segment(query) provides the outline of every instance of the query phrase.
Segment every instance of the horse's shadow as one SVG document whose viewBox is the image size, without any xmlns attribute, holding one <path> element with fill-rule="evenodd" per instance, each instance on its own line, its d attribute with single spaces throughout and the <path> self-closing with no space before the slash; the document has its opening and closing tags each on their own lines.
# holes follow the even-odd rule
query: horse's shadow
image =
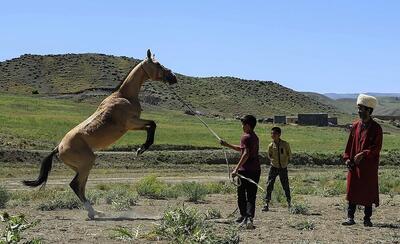
<svg viewBox="0 0 400 244">
<path fill-rule="evenodd" d="M 119 216 L 115 217 L 97 217 L 92 220 L 95 221 L 156 221 L 161 220 L 161 217 L 145 217 L 147 216 L 142 217 L 136 216 L 138 217 Z"/>
</svg>

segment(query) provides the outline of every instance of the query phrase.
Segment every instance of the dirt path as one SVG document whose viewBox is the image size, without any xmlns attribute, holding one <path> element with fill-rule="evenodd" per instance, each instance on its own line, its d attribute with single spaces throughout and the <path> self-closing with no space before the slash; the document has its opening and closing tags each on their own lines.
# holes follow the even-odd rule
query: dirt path
<svg viewBox="0 0 400 244">
<path fill-rule="evenodd" d="M 215 182 L 227 180 L 227 176 L 219 175 L 221 176 L 176 176 L 158 177 L 159 180 L 169 183 L 190 182 Z M 88 182 L 88 186 L 89 188 L 93 187 L 98 184 L 105 183 L 133 183 L 137 182 L 143 178 L 143 176 L 133 177 L 100 177 L 96 176 L 91 178 Z M 16 178 L 8 179 L 0 178 L 0 185 L 5 186 L 9 190 L 26 190 L 27 188 L 20 182 L 27 178 Z M 55 186 L 68 186 L 68 185 L 72 179 L 71 177 L 67 178 L 62 178 L 52 179 L 48 181 L 46 185 L 50 187 Z"/>
</svg>

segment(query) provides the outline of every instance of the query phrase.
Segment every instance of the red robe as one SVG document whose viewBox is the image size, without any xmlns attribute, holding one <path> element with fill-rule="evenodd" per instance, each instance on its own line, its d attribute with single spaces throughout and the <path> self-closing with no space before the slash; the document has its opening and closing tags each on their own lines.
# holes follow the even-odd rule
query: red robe
<svg viewBox="0 0 400 244">
<path fill-rule="evenodd" d="M 379 158 L 382 145 L 382 139 L 383 135 L 381 126 L 378 123 L 371 119 L 371 121 L 363 127 L 361 120 L 354 122 L 351 131 L 343 157 L 345 161 L 349 159 L 353 162 L 356 154 L 363 152 L 364 156 L 363 160 L 351 170 L 348 171 L 347 180 L 347 195 L 346 199 L 351 203 L 366 206 L 370 206 L 374 204 L 379 207 L 379 195 L 378 174 Z"/>
</svg>

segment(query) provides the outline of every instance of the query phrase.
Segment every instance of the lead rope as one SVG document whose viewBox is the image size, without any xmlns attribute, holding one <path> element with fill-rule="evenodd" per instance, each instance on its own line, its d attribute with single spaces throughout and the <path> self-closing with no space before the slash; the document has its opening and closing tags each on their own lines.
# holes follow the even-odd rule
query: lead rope
<svg viewBox="0 0 400 244">
<path fill-rule="evenodd" d="M 192 114 L 211 132 L 218 141 L 220 141 L 222 140 L 216 132 L 194 111 L 191 106 L 188 105 L 175 91 L 169 86 L 167 86 L 168 88 L 174 96 L 176 96 L 179 101 L 186 107 L 187 107 Z M 226 150 L 223 146 L 222 149 L 224 154 L 225 160 L 227 167 L 228 178 L 230 181 L 232 183 L 237 186 L 240 186 L 241 182 L 235 182 L 231 177 L 230 171 L 229 162 Z"/>
<path fill-rule="evenodd" d="M 228 178 L 232 184 L 233 183 L 236 187 L 241 185 L 241 179 L 247 180 L 249 182 L 256 185 L 259 189 L 265 192 L 265 190 L 257 183 L 253 180 L 242 175 L 237 173 L 236 175 L 238 180 L 234 181 L 236 177 L 231 177 L 229 162 L 226 150 L 223 146 L 222 149 L 223 150 L 226 163 L 228 172 Z M 221 141 L 221 139 L 215 131 L 192 109 L 192 107 L 187 104 L 170 86 L 167 86 L 169 90 L 173 93 L 182 104 L 189 109 L 190 112 L 195 115 L 195 117 L 199 119 L 204 126 L 219 140 L 217 141 Z"/>
</svg>

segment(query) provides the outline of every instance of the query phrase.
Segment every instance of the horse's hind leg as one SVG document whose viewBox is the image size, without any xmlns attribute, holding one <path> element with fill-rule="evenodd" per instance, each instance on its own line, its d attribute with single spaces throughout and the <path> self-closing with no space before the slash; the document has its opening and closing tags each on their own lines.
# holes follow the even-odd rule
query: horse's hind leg
<svg viewBox="0 0 400 244">
<path fill-rule="evenodd" d="M 64 161 L 67 165 L 71 167 L 76 173 L 75 177 L 73 179 L 70 184 L 70 187 L 82 202 L 84 204 L 85 208 L 88 212 L 88 218 L 93 219 L 96 215 L 100 216 L 104 214 L 103 213 L 94 209 L 86 197 L 85 192 L 86 185 L 90 171 L 94 164 L 95 159 L 95 155 L 91 151 L 90 153 L 86 152 L 85 154 L 81 153 L 77 154 L 74 161 Z"/>
</svg>

